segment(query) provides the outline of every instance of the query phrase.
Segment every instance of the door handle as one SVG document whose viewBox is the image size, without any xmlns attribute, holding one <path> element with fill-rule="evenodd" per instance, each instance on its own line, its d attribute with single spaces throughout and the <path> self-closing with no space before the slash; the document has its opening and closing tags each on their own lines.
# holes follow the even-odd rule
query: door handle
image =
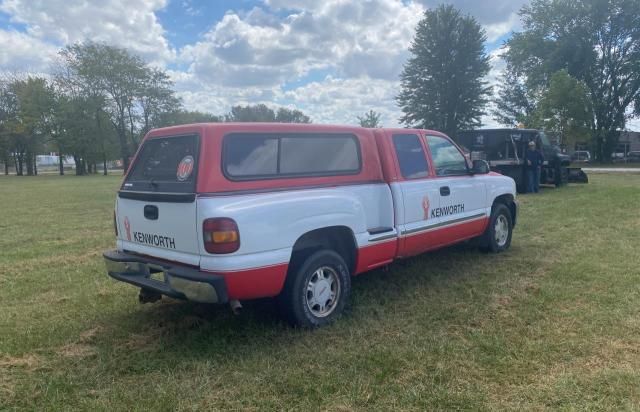
<svg viewBox="0 0 640 412">
<path fill-rule="evenodd" d="M 450 188 L 447 186 L 444 186 L 440 187 L 440 192 L 441 196 L 449 196 L 450 194 Z"/>
</svg>

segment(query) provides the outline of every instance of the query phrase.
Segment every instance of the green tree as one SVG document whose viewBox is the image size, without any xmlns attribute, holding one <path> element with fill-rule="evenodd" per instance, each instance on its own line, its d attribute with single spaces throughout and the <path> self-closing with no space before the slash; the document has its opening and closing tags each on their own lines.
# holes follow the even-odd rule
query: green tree
<svg viewBox="0 0 640 412">
<path fill-rule="evenodd" d="M 141 94 L 141 88 L 147 78 L 148 73 L 145 63 L 137 56 L 131 54 L 125 50 L 104 44 L 88 42 L 68 46 L 60 52 L 65 71 L 80 88 L 91 91 L 83 94 L 101 94 L 105 100 L 105 108 L 110 117 L 110 121 L 117 135 L 120 148 L 120 154 L 126 171 L 129 165 L 129 159 L 134 149 L 134 123 L 135 119 L 133 106 Z"/>
<path fill-rule="evenodd" d="M 12 149 L 11 136 L 9 132 L 8 125 L 11 114 L 11 102 L 9 95 L 8 85 L 6 81 L 0 80 L 0 161 L 2 161 L 5 175 L 8 175 L 11 161 L 12 159 Z"/>
<path fill-rule="evenodd" d="M 441 5 L 435 9 L 426 10 L 423 18 L 418 24 L 415 37 L 409 49 L 412 55 L 404 67 L 401 77 L 402 90 L 397 99 L 403 114 L 400 121 L 408 126 L 435 129 L 454 136 L 458 130 L 479 126 L 491 89 L 484 78 L 490 70 L 489 57 L 484 50 L 485 32 L 472 16 L 464 16 L 452 6 Z"/>
<path fill-rule="evenodd" d="M 137 147 L 141 139 L 151 128 L 159 126 L 164 113 L 179 110 L 182 102 L 175 96 L 172 82 L 166 72 L 159 69 L 150 67 L 139 57 L 119 48 L 100 43 L 85 42 L 68 46 L 60 52 L 61 64 L 59 77 L 64 85 L 65 92 L 76 101 L 80 98 L 89 99 L 93 102 L 101 102 L 101 105 L 93 105 L 95 111 L 92 117 L 96 123 L 96 130 L 104 131 L 104 113 L 108 114 L 107 121 L 113 128 L 118 141 L 120 156 L 127 171 L 130 157 Z M 101 134 L 106 137 L 113 136 L 109 133 Z M 109 146 L 108 141 L 100 147 L 105 147 Z"/>
<path fill-rule="evenodd" d="M 591 132 L 598 160 L 607 161 L 616 145 L 619 133 L 634 110 L 639 115 L 637 105 L 640 101 L 640 0 L 536 0 L 521 10 L 524 30 L 513 35 L 507 43 L 505 58 L 515 71 L 525 75 L 528 88 L 535 91 L 545 90 L 552 75 L 559 70 L 566 69 L 569 75 L 585 84 L 589 92 L 593 107 L 593 114 L 591 122 Z"/>
<path fill-rule="evenodd" d="M 225 121 L 230 122 L 271 122 L 294 123 L 309 123 L 311 122 L 310 118 L 300 111 L 295 109 L 281 108 L 276 112 L 265 104 L 255 104 L 257 105 L 237 106 L 233 106 L 230 112 L 225 117 Z"/>
<path fill-rule="evenodd" d="M 58 113 L 61 127 L 64 131 L 57 139 L 60 148 L 64 148 L 64 152 L 73 156 L 75 164 L 75 169 L 76 175 L 84 175 L 88 173 L 88 167 L 92 162 L 93 152 L 99 144 L 96 132 L 95 122 L 93 117 L 95 108 L 92 106 L 96 103 L 86 96 L 78 95 L 73 96 L 64 96 L 59 100 Z"/>
<path fill-rule="evenodd" d="M 83 75 L 79 73 L 77 64 L 69 64 L 68 55 L 64 54 L 55 77 L 57 88 L 57 101 L 55 113 L 55 121 L 51 126 L 52 139 L 61 158 L 59 166 L 60 174 L 64 174 L 62 155 L 72 155 L 76 163 L 76 175 L 82 175 L 92 172 L 97 172 L 96 165 L 100 161 L 103 165 L 103 172 L 106 176 L 106 167 L 107 161 L 120 157 L 114 150 L 116 131 L 113 125 L 111 108 L 108 102 L 108 98 L 98 81 L 90 75 Z"/>
<path fill-rule="evenodd" d="M 282 107 L 278 109 L 275 115 L 275 122 L 286 123 L 311 123 L 311 119 L 301 111 L 296 109 L 291 109 Z"/>
<path fill-rule="evenodd" d="M 46 135 L 46 123 L 50 116 L 53 107 L 52 92 L 52 87 L 45 78 L 28 76 L 24 78 L 15 78 L 5 83 L 0 96 L 1 128 L 3 146 L 13 153 L 17 175 L 23 175 L 26 167 L 26 175 L 37 175 L 36 155 L 39 149 L 44 146 Z"/>
<path fill-rule="evenodd" d="M 377 128 L 382 126 L 380 120 L 381 114 L 372 110 L 370 110 L 362 116 L 357 116 L 358 121 L 361 127 L 370 128 Z"/>
<path fill-rule="evenodd" d="M 591 121 L 593 117 L 588 90 L 585 84 L 571 77 L 565 69 L 552 74 L 548 89 L 543 92 L 534 115 L 535 121 L 535 126 L 554 132 L 559 138 L 559 144 L 569 146 L 585 136 L 589 135 Z"/>
<path fill-rule="evenodd" d="M 225 117 L 225 121 L 230 122 L 275 122 L 275 111 L 264 104 L 258 104 L 256 105 L 250 105 L 244 106 L 238 105 L 232 107 L 230 112 Z"/>
<path fill-rule="evenodd" d="M 139 90 L 138 100 L 140 111 L 141 125 L 136 144 L 137 145 L 147 132 L 153 128 L 160 127 L 160 121 L 163 114 L 175 111 L 181 107 L 181 103 L 180 99 L 176 97 L 173 88 L 173 83 L 170 79 L 167 73 L 156 68 L 149 68 L 145 70 L 145 76 Z"/>
<path fill-rule="evenodd" d="M 223 122 L 223 117 L 208 113 L 197 111 L 189 111 L 182 109 L 175 109 L 177 110 L 162 112 L 158 117 L 156 127 L 162 127 L 186 124 L 215 122 L 213 123 Z"/>
<path fill-rule="evenodd" d="M 495 102 L 495 106 L 492 112 L 493 118 L 499 123 L 508 127 L 513 127 L 521 123 L 527 125 L 531 125 L 533 112 L 535 111 L 535 99 L 531 94 L 521 76 L 519 76 L 511 69 L 507 67 L 506 71 L 501 77 L 500 85 L 498 89 L 498 97 Z"/>
</svg>

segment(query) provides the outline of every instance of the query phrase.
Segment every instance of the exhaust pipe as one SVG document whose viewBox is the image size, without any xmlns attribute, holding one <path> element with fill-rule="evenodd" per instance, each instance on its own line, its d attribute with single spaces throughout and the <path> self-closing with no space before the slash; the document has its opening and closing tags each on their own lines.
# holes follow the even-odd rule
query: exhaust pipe
<svg viewBox="0 0 640 412">
<path fill-rule="evenodd" d="M 239 300 L 231 300 L 229 303 L 231 309 L 234 315 L 239 315 L 241 312 L 242 306 Z"/>
<path fill-rule="evenodd" d="M 159 293 L 146 289 L 140 289 L 139 295 L 138 297 L 141 304 L 149 303 L 153 303 L 161 299 L 162 295 Z"/>
</svg>

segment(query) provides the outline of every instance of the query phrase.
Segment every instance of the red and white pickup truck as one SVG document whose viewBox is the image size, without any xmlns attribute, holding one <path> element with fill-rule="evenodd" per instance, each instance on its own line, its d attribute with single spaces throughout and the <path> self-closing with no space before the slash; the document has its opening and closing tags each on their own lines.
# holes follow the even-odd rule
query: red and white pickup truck
<svg viewBox="0 0 640 412">
<path fill-rule="evenodd" d="M 163 295 L 202 302 L 229 303 L 237 309 L 240 300 L 276 296 L 285 316 L 294 324 L 307 327 L 320 326 L 337 318 L 350 296 L 350 277 L 394 261 L 476 237 L 482 249 L 499 252 L 509 247 L 517 213 L 515 182 L 510 178 L 489 171 L 485 161 L 470 162 L 447 136 L 435 131 L 424 130 L 290 124 L 224 123 L 186 125 L 153 130 L 145 137 L 119 190 L 115 210 L 116 250 L 104 252 L 109 276 L 140 287 L 141 302 L 155 301 Z"/>
</svg>

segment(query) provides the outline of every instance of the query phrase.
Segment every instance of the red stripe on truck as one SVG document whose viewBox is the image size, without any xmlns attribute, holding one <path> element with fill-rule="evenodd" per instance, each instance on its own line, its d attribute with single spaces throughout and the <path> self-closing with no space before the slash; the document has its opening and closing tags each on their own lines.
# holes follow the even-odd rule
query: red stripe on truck
<svg viewBox="0 0 640 412">
<path fill-rule="evenodd" d="M 472 238 L 481 234 L 485 231 L 489 218 L 483 217 L 472 221 L 460 223 L 436 229 L 422 231 L 405 236 L 401 239 L 399 254 L 400 257 L 406 257 L 416 255 L 428 251 L 451 245 L 467 239 Z"/>
<path fill-rule="evenodd" d="M 211 271 L 224 277 L 227 288 L 227 292 L 229 299 L 242 300 L 277 296 L 283 288 L 287 273 L 288 267 L 288 262 L 276 265 L 228 272 Z"/>
<path fill-rule="evenodd" d="M 358 249 L 357 263 L 355 273 L 356 275 L 386 264 L 391 263 L 395 257 L 397 249 L 397 238 L 393 238 L 393 239 L 372 244 Z"/>
</svg>

